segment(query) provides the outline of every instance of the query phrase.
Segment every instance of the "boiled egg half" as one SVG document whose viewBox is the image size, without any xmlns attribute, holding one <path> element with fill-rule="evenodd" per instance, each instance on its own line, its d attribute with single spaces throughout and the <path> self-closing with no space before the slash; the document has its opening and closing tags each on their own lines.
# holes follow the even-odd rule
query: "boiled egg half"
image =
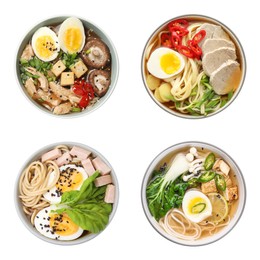
<svg viewBox="0 0 260 260">
<path fill-rule="evenodd" d="M 61 197 L 64 192 L 74 190 L 79 190 L 83 184 L 84 180 L 88 178 L 88 176 L 86 172 L 83 167 L 77 166 L 73 164 L 69 164 L 60 167 L 60 176 L 58 181 L 54 187 L 49 190 L 43 195 L 45 199 L 49 201 L 51 204 L 55 204 L 60 202 L 61 201 Z M 51 172 L 49 177 L 48 184 L 51 184 L 55 176 L 55 172 Z"/>
<path fill-rule="evenodd" d="M 185 215 L 189 220 L 195 223 L 198 223 L 211 216 L 212 212 L 212 206 L 210 201 L 208 197 L 203 193 L 197 190 L 190 190 L 185 193 L 182 204 L 182 208 Z"/>
<path fill-rule="evenodd" d="M 56 59 L 60 50 L 59 40 L 54 31 L 47 27 L 40 27 L 34 34 L 32 38 L 32 42 L 31 42 L 33 50 L 36 56 L 43 61 L 47 62 Z"/>
<path fill-rule="evenodd" d="M 150 57 L 147 63 L 147 68 L 150 73 L 154 76 L 160 79 L 165 79 L 169 78 L 178 74 L 183 70 L 185 63 L 184 59 L 181 54 L 171 49 L 165 47 L 162 47 L 155 49 L 150 56 Z"/>
<path fill-rule="evenodd" d="M 65 20 L 61 25 L 58 34 L 58 38 L 60 43 L 61 49 L 65 52 L 70 54 L 79 52 L 83 49 L 85 42 L 85 31 L 82 23 L 78 18 L 74 17 L 70 17 Z"/>
<path fill-rule="evenodd" d="M 52 239 L 63 240 L 73 240 L 81 236 L 83 232 L 83 229 L 76 225 L 69 217 L 66 213 L 62 214 L 53 213 L 52 210 L 56 210 L 58 208 L 53 205 L 48 207 L 47 207 L 39 211 L 36 216 L 34 222 L 35 228 L 43 235 L 47 237 Z"/>
</svg>

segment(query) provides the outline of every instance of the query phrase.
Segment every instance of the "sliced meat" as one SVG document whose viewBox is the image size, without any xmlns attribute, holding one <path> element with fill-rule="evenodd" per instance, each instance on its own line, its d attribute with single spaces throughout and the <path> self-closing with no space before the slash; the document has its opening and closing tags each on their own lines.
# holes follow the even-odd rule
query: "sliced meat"
<svg viewBox="0 0 260 260">
<path fill-rule="evenodd" d="M 237 88 L 239 84 L 240 80 L 240 74 L 241 76 L 240 70 L 240 66 L 238 62 L 233 60 L 228 60 L 228 61 L 224 63 L 210 75 L 210 83 L 216 93 L 220 95 L 224 95 Z"/>
<path fill-rule="evenodd" d="M 237 56 L 236 57 L 236 52 L 234 48 L 224 47 L 217 49 L 204 55 L 202 59 L 202 65 L 205 72 L 209 77 L 210 75 L 224 63 L 228 60 L 236 60 Z"/>
<path fill-rule="evenodd" d="M 238 188 L 235 184 L 235 186 L 229 187 L 227 187 L 224 193 L 224 195 L 227 201 L 232 202 L 230 201 L 237 200 L 238 198 Z"/>
<path fill-rule="evenodd" d="M 92 70 L 94 71 L 90 72 L 89 77 L 88 76 L 89 81 L 92 85 L 96 94 L 100 97 L 104 96 L 108 90 L 111 81 L 110 78 L 110 73 L 109 71 L 101 70 Z"/>
<path fill-rule="evenodd" d="M 48 160 L 52 160 L 56 159 L 62 155 L 60 150 L 56 148 L 42 155 L 41 160 L 43 162 L 47 161 Z"/>
<path fill-rule="evenodd" d="M 202 183 L 201 186 L 201 191 L 205 194 L 215 192 L 217 192 L 217 189 L 214 178 L 213 180 L 209 181 L 210 182 Z"/>
<path fill-rule="evenodd" d="M 48 91 L 48 84 L 49 86 L 47 78 L 41 73 L 34 68 L 33 67 L 29 67 L 25 69 L 27 70 L 27 71 L 33 75 L 38 76 L 37 80 L 39 81 L 39 86 L 42 90 L 47 91 Z"/>
<path fill-rule="evenodd" d="M 104 201 L 107 203 L 114 203 L 115 199 L 115 186 L 111 184 L 109 184 L 106 189 Z"/>
<path fill-rule="evenodd" d="M 105 43 L 101 40 L 97 38 L 93 38 L 91 37 L 89 38 L 88 38 L 87 42 L 81 53 L 81 57 L 84 63 L 88 66 L 92 68 L 98 69 L 102 69 L 106 67 L 106 66 L 110 61 L 110 52 L 108 48 Z"/>
<path fill-rule="evenodd" d="M 66 101 L 67 101 L 69 96 L 73 94 L 72 93 L 71 89 L 67 89 L 54 82 L 50 82 L 49 85 L 50 88 L 52 92 L 56 94 L 61 100 Z"/>
<path fill-rule="evenodd" d="M 59 157 L 56 161 L 57 165 L 60 166 L 67 164 L 72 161 L 72 158 L 69 152 L 65 152 L 67 153 L 61 154 L 63 155 Z"/>
<path fill-rule="evenodd" d="M 53 107 L 54 107 L 58 106 L 61 102 L 61 100 L 54 94 L 47 92 L 43 91 L 42 89 L 38 89 L 37 92 L 38 95 L 41 100 L 42 98 L 42 101 L 46 102 Z"/>
<path fill-rule="evenodd" d="M 217 38 L 210 38 L 205 40 L 203 45 L 202 46 L 202 51 L 203 55 L 204 55 L 209 52 L 211 52 L 219 48 L 224 47 L 229 47 L 235 49 L 235 46 L 233 42 L 229 40 Z"/>
<path fill-rule="evenodd" d="M 21 54 L 21 59 L 23 60 L 27 60 L 27 61 L 31 59 L 34 55 L 34 53 L 31 45 L 29 44 L 28 43 L 23 51 L 22 56 Z"/>
<path fill-rule="evenodd" d="M 78 104 L 80 101 L 81 99 L 82 98 L 75 95 L 74 96 L 73 94 L 69 96 L 69 100 L 72 104 L 76 104 L 74 103 Z"/>
<path fill-rule="evenodd" d="M 96 178 L 94 182 L 96 187 L 98 187 L 106 185 L 112 183 L 112 180 L 111 175 L 107 175 L 103 176 Z"/>
<path fill-rule="evenodd" d="M 88 158 L 89 159 L 85 159 L 81 161 L 82 165 L 83 166 L 85 170 L 88 175 L 89 176 L 93 175 L 95 172 L 96 171 L 95 168 L 94 168 L 92 163 L 90 159 Z"/>
<path fill-rule="evenodd" d="M 24 85 L 29 95 L 32 97 L 36 94 L 36 88 L 34 84 L 34 82 L 32 78 L 30 78 L 26 80 L 25 85 Z"/>
<path fill-rule="evenodd" d="M 54 108 L 53 113 L 58 115 L 65 114 L 69 113 L 71 110 L 72 106 L 70 102 L 65 102 L 67 103 L 63 103 L 59 105 Z"/>
<path fill-rule="evenodd" d="M 94 164 L 95 169 L 100 171 L 101 175 L 105 175 L 110 173 L 111 171 L 110 167 L 109 167 L 102 161 L 100 157 L 96 157 L 96 158 L 92 160 L 93 166 Z"/>
<path fill-rule="evenodd" d="M 202 24 L 197 30 L 197 32 L 201 30 L 205 30 L 206 31 L 206 35 L 205 37 L 199 44 L 200 47 L 203 46 L 204 43 L 207 39 L 218 38 L 229 40 L 229 37 L 227 33 L 223 30 L 221 26 L 207 23 Z"/>
<path fill-rule="evenodd" d="M 73 147 L 70 152 L 71 155 L 76 157 L 82 160 L 87 159 L 91 153 L 91 152 L 87 150 L 80 147 L 74 146 Z"/>
</svg>

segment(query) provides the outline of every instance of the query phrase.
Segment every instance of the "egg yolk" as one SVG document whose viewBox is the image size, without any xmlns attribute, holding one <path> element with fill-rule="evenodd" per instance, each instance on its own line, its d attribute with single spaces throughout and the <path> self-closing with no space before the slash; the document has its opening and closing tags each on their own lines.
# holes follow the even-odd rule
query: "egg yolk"
<svg viewBox="0 0 260 260">
<path fill-rule="evenodd" d="M 169 53 L 162 55 L 160 59 L 160 65 L 163 71 L 167 74 L 172 74 L 179 70 L 181 65 L 181 62 L 179 58 L 173 53 Z"/>
<path fill-rule="evenodd" d="M 200 213 L 205 210 L 206 205 L 205 200 L 199 197 L 198 197 L 191 199 L 188 205 L 188 209 L 190 214 L 196 214 Z"/>
<path fill-rule="evenodd" d="M 48 58 L 52 56 L 53 52 L 55 52 L 56 48 L 55 47 L 55 43 L 51 36 L 46 35 L 44 36 L 42 36 L 38 37 L 35 43 L 35 47 L 38 54 L 38 56 L 42 57 L 43 58 Z"/>
<path fill-rule="evenodd" d="M 73 27 L 75 28 L 69 28 L 64 32 L 64 36 L 63 37 L 64 43 L 66 48 L 69 53 L 74 53 L 78 52 L 82 44 L 83 39 L 82 36 L 81 32 L 79 28 Z"/>
<path fill-rule="evenodd" d="M 74 190 L 75 190 L 81 185 L 83 181 L 83 177 L 81 173 L 75 169 L 71 168 L 67 168 L 67 169 L 63 171 L 60 173 L 60 177 L 56 185 L 56 187 L 59 191 L 63 193 L 67 191 Z"/>
<path fill-rule="evenodd" d="M 79 228 L 69 217 L 66 213 L 64 214 L 51 214 L 50 217 L 50 227 L 54 233 L 60 235 L 64 236 L 68 236 L 73 234 L 77 232 Z"/>
</svg>

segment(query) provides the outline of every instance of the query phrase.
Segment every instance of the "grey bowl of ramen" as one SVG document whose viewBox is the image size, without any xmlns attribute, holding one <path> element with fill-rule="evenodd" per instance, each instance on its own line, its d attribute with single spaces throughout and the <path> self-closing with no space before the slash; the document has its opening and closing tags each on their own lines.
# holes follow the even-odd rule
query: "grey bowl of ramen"
<svg viewBox="0 0 260 260">
<path fill-rule="evenodd" d="M 156 104 L 169 113 L 184 118 L 204 118 L 216 114 L 224 109 L 233 102 L 238 95 L 243 85 L 246 73 L 246 64 L 245 55 L 241 44 L 236 36 L 227 26 L 215 19 L 201 15 L 184 15 L 172 19 L 164 23 L 153 32 L 146 44 L 143 52 L 141 65 L 143 81 L 147 91 Z"/>
<path fill-rule="evenodd" d="M 202 142 L 185 142 L 171 146 L 163 151 L 153 159 L 144 176 L 141 192 L 142 205 L 146 216 L 148 220 L 155 230 L 164 237 L 171 241 L 182 245 L 193 246 L 199 246 L 212 243 L 220 239 L 230 232 L 235 226 L 239 220 L 244 210 L 246 199 L 246 191 L 245 182 L 241 171 L 233 159 L 225 152 L 216 146 Z"/>
<path fill-rule="evenodd" d="M 61 16 L 48 19 L 39 23 L 28 32 L 20 43 L 16 57 L 16 73 L 20 89 L 30 103 L 41 110 L 49 114 L 65 118 L 69 118 L 90 113 L 98 108 L 105 103 L 112 93 L 116 85 L 119 71 L 119 63 L 116 50 L 111 40 L 103 30 L 91 22 L 81 18 L 73 17 Z"/>
<path fill-rule="evenodd" d="M 28 230 L 37 237 L 49 243 L 60 245 L 74 245 L 89 241 L 101 233 L 108 225 L 114 217 L 118 205 L 119 195 L 119 189 L 116 175 L 112 167 L 105 157 L 93 148 L 79 143 L 69 142 L 62 142 L 49 145 L 35 152 L 25 163 L 19 172 L 15 186 L 15 205 L 19 218 Z"/>
</svg>

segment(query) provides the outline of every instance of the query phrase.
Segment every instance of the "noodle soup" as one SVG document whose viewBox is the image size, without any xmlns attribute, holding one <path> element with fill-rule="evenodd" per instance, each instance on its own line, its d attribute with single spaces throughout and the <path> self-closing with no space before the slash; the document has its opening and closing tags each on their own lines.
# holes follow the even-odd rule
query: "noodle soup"
<svg viewBox="0 0 260 260">
<path fill-rule="evenodd" d="M 208 144 L 196 142 L 177 144 L 169 148 L 164 151 L 155 158 L 149 167 L 144 178 L 142 188 L 142 202 L 147 218 L 157 231 L 165 237 L 174 242 L 186 245 L 202 245 L 214 242 L 228 233 L 235 225 L 242 214 L 245 202 L 245 186 L 242 174 L 233 160 L 225 153 L 218 148 Z"/>
<path fill-rule="evenodd" d="M 90 147 L 76 143 L 58 143 L 42 149 L 29 159 L 23 167 L 17 180 L 17 184 L 15 192 L 15 199 L 17 211 L 20 218 L 27 228 L 36 236 L 45 241 L 56 244 L 67 245 L 71 245 L 81 243 L 89 240 L 95 237 L 105 229 L 114 216 L 118 202 L 118 183 L 114 172 L 108 161 L 99 153 Z"/>
<path fill-rule="evenodd" d="M 242 47 L 235 35 L 223 24 L 211 18 L 201 16 L 189 15 L 176 18 L 167 22 L 161 26 L 152 34 L 145 47 L 142 59 L 142 70 L 143 80 L 149 94 L 158 105 L 168 112 L 175 115 L 188 118 L 199 118 L 214 114 L 222 110 L 230 104 L 238 94 L 242 86 L 245 75 L 245 59 Z"/>
</svg>

